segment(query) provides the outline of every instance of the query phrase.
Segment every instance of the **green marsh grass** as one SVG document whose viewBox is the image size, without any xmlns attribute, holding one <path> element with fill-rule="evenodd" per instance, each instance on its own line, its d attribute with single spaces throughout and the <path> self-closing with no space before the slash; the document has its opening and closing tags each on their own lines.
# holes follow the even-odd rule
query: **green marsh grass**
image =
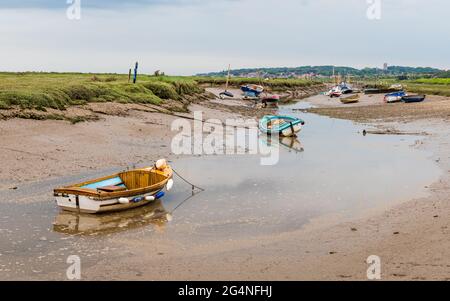
<svg viewBox="0 0 450 301">
<path fill-rule="evenodd" d="M 139 75 L 137 84 L 128 83 L 128 75 L 118 74 L 89 74 L 67 73 L 0 73 L 0 109 L 8 109 L 15 106 L 25 109 L 45 110 L 47 108 L 62 110 L 72 105 L 80 105 L 92 102 L 138 103 L 159 105 L 168 99 L 179 100 L 185 95 L 194 95 L 204 91 L 192 78 L 176 77 L 156 77 L 144 75 Z"/>
</svg>

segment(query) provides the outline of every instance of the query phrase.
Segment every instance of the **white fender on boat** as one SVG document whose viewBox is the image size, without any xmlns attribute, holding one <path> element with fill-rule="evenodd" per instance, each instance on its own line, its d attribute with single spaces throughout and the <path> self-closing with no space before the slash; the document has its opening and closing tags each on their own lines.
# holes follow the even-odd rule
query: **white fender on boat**
<svg viewBox="0 0 450 301">
<path fill-rule="evenodd" d="M 120 198 L 119 201 L 120 204 L 129 204 L 130 203 L 129 199 L 125 198 Z"/>
<path fill-rule="evenodd" d="M 147 201 L 154 201 L 155 199 L 155 197 L 153 196 L 146 196 L 145 199 Z"/>
<path fill-rule="evenodd" d="M 161 159 L 157 161 L 155 165 L 157 169 L 163 171 L 167 166 L 167 161 L 165 159 Z"/>
<path fill-rule="evenodd" d="M 169 191 L 173 188 L 174 183 L 173 179 L 169 179 L 166 186 L 168 192 Z"/>
</svg>

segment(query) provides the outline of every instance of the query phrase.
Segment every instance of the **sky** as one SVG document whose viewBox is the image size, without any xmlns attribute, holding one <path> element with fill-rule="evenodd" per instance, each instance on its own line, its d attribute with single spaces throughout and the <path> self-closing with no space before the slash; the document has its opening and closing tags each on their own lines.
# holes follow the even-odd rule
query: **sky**
<svg viewBox="0 0 450 301">
<path fill-rule="evenodd" d="M 0 0 L 0 71 L 110 72 L 127 73 L 136 60 L 140 62 L 141 72 L 152 73 L 157 70 L 174 75 L 185 75 L 224 70 L 230 63 L 233 69 L 252 67 L 293 67 L 305 65 L 335 65 L 358 67 L 382 67 L 383 63 L 397 65 L 450 68 L 450 20 L 448 16 L 450 1 L 444 0 L 170 0 L 137 0 L 131 1 L 103 0 Z M 74 8 L 73 1 L 80 1 L 81 12 Z"/>
</svg>

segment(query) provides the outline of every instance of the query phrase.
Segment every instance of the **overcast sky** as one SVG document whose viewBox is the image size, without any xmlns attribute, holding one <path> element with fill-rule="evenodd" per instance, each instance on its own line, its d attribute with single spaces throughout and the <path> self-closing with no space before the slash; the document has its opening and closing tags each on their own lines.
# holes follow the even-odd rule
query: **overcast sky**
<svg viewBox="0 0 450 301">
<path fill-rule="evenodd" d="M 138 0 L 131 1 L 107 0 L 81 0 L 81 20 L 70 20 L 67 16 L 67 0 L 0 0 L 0 71 L 57 71 L 112 72 L 126 73 L 135 60 L 139 61 L 143 72 L 152 72 L 158 69 L 170 74 L 188 75 L 202 72 L 224 70 L 229 63 L 234 68 L 314 65 L 379 66 L 386 62 L 392 65 L 427 66 L 448 69 L 450 65 L 450 17 L 450 0 L 381 0 L 381 20 L 368 19 L 367 11 L 370 6 L 367 0 Z"/>
</svg>

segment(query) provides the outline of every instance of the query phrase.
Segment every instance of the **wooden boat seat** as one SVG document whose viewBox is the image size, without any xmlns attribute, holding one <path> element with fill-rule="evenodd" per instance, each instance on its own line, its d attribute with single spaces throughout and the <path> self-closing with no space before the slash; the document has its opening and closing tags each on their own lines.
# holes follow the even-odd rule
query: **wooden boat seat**
<svg viewBox="0 0 450 301">
<path fill-rule="evenodd" d="M 89 189 L 93 189 L 95 190 L 103 187 L 114 186 L 120 186 L 124 184 L 123 180 L 119 177 L 116 177 L 108 179 L 101 181 L 96 182 L 86 185 L 82 186 L 81 188 Z"/>
<path fill-rule="evenodd" d="M 97 189 L 98 191 L 111 192 L 116 192 L 125 191 L 128 189 L 124 186 L 126 185 L 121 185 L 123 186 L 109 186 L 101 187 Z"/>
</svg>

